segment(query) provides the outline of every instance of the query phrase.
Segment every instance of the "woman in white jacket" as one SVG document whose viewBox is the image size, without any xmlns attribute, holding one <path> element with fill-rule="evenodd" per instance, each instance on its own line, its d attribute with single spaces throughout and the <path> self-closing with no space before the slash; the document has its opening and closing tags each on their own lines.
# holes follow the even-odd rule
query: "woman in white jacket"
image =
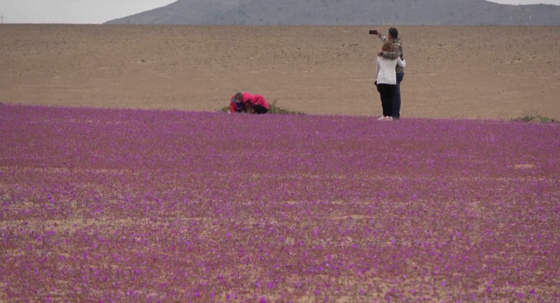
<svg viewBox="0 0 560 303">
<path fill-rule="evenodd" d="M 393 120 L 392 115 L 395 87 L 397 83 L 396 75 L 396 71 L 395 69 L 397 64 L 402 67 L 405 67 L 406 62 L 399 57 L 394 60 L 390 60 L 386 59 L 381 56 L 377 56 L 377 63 L 376 80 L 377 89 L 380 94 L 383 112 L 383 116 L 378 119 L 381 120 Z M 393 42 L 389 39 L 382 45 L 382 51 L 387 52 L 393 51 Z"/>
</svg>

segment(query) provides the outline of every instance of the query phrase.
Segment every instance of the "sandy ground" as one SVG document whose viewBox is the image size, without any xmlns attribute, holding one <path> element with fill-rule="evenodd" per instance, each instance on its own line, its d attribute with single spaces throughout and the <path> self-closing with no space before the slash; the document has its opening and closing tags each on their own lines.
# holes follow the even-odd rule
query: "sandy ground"
<svg viewBox="0 0 560 303">
<path fill-rule="evenodd" d="M 308 113 L 327 114 L 376 115 L 381 112 L 379 97 L 374 89 L 375 51 L 382 45 L 378 38 L 368 35 L 366 31 L 376 27 L 313 27 L 169 26 L 48 25 L 1 25 L 0 30 L 0 102 L 27 104 L 198 110 L 214 111 L 228 104 L 230 96 L 238 90 L 263 94 L 270 102 L 277 100 L 279 106 Z M 477 118 L 515 118 L 531 112 L 560 120 L 560 27 L 456 27 L 408 26 L 399 28 L 404 42 L 408 66 L 402 88 L 403 96 L 402 117 Z M 377 28 L 386 33 L 387 26 Z"/>
</svg>

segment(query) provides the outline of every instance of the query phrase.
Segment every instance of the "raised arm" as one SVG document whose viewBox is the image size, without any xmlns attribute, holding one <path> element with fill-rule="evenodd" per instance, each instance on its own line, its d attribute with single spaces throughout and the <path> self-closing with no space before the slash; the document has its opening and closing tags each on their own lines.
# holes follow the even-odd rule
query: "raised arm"
<svg viewBox="0 0 560 303">
<path fill-rule="evenodd" d="M 392 52 L 383 51 L 378 53 L 378 55 L 379 55 L 386 59 L 391 60 L 397 59 L 400 55 L 401 56 L 400 48 L 395 47 Z M 380 39 L 383 43 L 384 42 L 389 38 L 379 33 L 377 35 Z"/>
<path fill-rule="evenodd" d="M 380 33 L 377 34 L 377 36 L 382 40 L 380 41 L 385 42 L 387 39 L 388 38 Z"/>
</svg>

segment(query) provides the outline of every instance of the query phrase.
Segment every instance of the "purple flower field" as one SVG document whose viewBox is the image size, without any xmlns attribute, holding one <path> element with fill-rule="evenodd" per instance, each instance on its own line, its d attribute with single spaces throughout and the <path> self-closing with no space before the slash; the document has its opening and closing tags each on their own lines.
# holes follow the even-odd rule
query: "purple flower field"
<svg viewBox="0 0 560 303">
<path fill-rule="evenodd" d="M 464 302 L 558 302 L 560 294 L 560 124 L 527 124 L 522 122 L 406 119 L 388 122 L 371 117 L 292 115 L 234 115 L 192 112 L 41 107 L 0 105 L 0 302 Z"/>
</svg>

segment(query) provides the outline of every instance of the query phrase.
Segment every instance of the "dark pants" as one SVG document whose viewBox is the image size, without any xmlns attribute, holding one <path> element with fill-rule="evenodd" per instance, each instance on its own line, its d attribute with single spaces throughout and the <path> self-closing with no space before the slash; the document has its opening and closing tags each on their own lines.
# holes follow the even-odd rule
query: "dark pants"
<svg viewBox="0 0 560 303">
<path fill-rule="evenodd" d="M 404 76 L 404 73 L 398 73 L 396 74 L 397 80 L 397 85 L 395 86 L 394 99 L 392 114 L 393 118 L 399 119 L 400 117 L 401 99 L 400 84 L 403 80 Z"/>
<path fill-rule="evenodd" d="M 264 106 L 258 105 L 254 105 L 253 108 L 255 113 L 258 114 L 264 114 L 268 112 L 268 108 L 267 110 Z"/>
<path fill-rule="evenodd" d="M 380 94 L 383 112 L 383 116 L 392 116 L 393 110 L 394 94 L 396 85 L 384 84 L 377 84 L 377 89 Z"/>
</svg>

